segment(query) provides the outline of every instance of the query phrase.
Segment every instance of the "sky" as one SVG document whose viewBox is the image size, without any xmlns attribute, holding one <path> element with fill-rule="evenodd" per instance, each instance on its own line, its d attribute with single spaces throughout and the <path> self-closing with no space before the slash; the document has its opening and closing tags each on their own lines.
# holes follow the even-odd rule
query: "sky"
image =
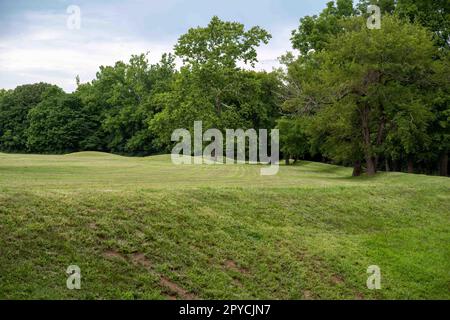
<svg viewBox="0 0 450 320">
<path fill-rule="evenodd" d="M 189 28 L 207 25 L 213 15 L 217 15 L 222 20 L 242 22 L 247 28 L 257 25 L 267 30 L 273 37 L 269 43 L 258 48 L 258 62 L 256 69 L 271 70 L 279 64 L 277 58 L 292 48 L 290 41 L 291 31 L 297 28 L 301 17 L 307 15 L 318 14 L 329 0 L 145 0 L 122 1 L 118 0 L 0 0 L 0 88 L 13 89 L 18 85 L 43 81 L 58 85 L 69 93 L 76 89 L 76 76 L 79 75 L 81 82 L 92 81 L 101 65 L 112 65 L 117 61 L 128 61 L 131 55 L 149 52 L 148 58 L 151 63 L 156 63 L 164 52 L 171 52 L 180 35 L 186 33 Z M 79 8 L 79 20 L 76 14 Z"/>
</svg>

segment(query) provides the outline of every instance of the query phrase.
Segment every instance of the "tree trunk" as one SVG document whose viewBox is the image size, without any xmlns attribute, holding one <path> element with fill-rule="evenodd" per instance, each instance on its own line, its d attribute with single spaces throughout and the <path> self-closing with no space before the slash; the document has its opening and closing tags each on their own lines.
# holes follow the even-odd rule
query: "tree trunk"
<svg viewBox="0 0 450 320">
<path fill-rule="evenodd" d="M 366 171 L 368 176 L 372 176 L 376 174 L 376 169 L 375 158 L 371 156 L 368 156 L 366 159 Z"/>
<path fill-rule="evenodd" d="M 285 160 L 285 164 L 288 165 L 290 164 L 289 157 L 290 156 L 286 156 Z"/>
<path fill-rule="evenodd" d="M 351 174 L 355 177 L 360 176 L 362 173 L 361 161 L 358 160 L 354 162 L 354 165 L 353 174 Z"/>
<path fill-rule="evenodd" d="M 381 119 L 379 124 L 377 133 L 376 146 L 378 147 L 381 145 L 383 141 L 384 133 L 386 122 L 385 116 L 383 115 Z M 376 170 L 380 167 L 381 169 L 381 165 L 379 166 L 379 157 L 377 154 L 375 157 L 375 170 L 378 171 Z"/>
<path fill-rule="evenodd" d="M 218 94 L 215 98 L 215 105 L 217 114 L 220 115 L 222 110 L 222 103 L 219 95 Z"/>
<path fill-rule="evenodd" d="M 386 172 L 390 172 L 389 160 L 386 158 L 385 159 L 385 168 Z"/>
<path fill-rule="evenodd" d="M 400 169 L 399 160 L 395 159 L 391 162 L 393 162 L 393 170 L 394 172 L 398 172 L 402 169 Z"/>
<path fill-rule="evenodd" d="M 414 163 L 412 158 L 408 158 L 408 172 L 409 174 L 413 174 L 414 172 Z"/>
<path fill-rule="evenodd" d="M 440 176 L 448 176 L 448 153 L 444 154 L 443 154 L 440 156 L 439 171 Z"/>
<path fill-rule="evenodd" d="M 370 109 L 365 104 L 361 111 L 361 117 L 362 133 L 364 145 L 364 149 L 366 162 L 366 169 L 367 175 L 372 176 L 376 174 L 376 160 L 372 153 L 372 149 L 370 132 L 369 123 L 369 117 Z"/>
</svg>

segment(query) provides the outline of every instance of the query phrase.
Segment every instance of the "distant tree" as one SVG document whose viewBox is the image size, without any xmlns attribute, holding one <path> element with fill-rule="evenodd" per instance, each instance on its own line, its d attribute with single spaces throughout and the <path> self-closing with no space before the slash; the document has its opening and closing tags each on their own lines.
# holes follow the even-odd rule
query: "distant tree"
<svg viewBox="0 0 450 320">
<path fill-rule="evenodd" d="M 14 90 L 4 91 L 0 100 L 0 150 L 8 152 L 27 152 L 27 141 L 26 130 L 28 126 L 28 121 L 27 117 L 29 110 L 30 110 L 42 101 L 42 94 L 48 89 L 57 87 L 46 83 L 35 83 L 37 84 L 24 85 L 16 87 Z"/>
<path fill-rule="evenodd" d="M 86 135 L 80 143 L 80 150 L 99 151 L 109 151 L 107 148 L 106 134 L 102 127 L 102 123 L 106 109 L 106 102 L 101 99 L 100 89 L 90 83 L 81 83 L 73 94 L 81 100 L 83 107 L 83 111 L 87 118 L 86 129 L 87 127 Z"/>
<path fill-rule="evenodd" d="M 113 66 L 101 67 L 95 80 L 90 83 L 80 85 L 76 93 L 82 99 L 86 112 L 91 115 L 93 127 L 87 139 L 82 143 L 82 147 L 103 150 L 108 150 L 118 153 L 140 155 L 147 155 L 158 151 L 154 146 L 154 138 L 148 127 L 148 121 L 162 109 L 157 94 L 169 91 L 175 72 L 174 57 L 168 53 L 164 55 L 159 63 L 150 66 L 145 54 L 132 56 L 129 63 L 118 62 Z"/>
<path fill-rule="evenodd" d="M 280 118 L 277 122 L 277 127 L 280 131 L 280 142 L 281 150 L 287 165 L 290 159 L 294 159 L 296 161 L 305 157 L 310 151 L 310 147 L 307 127 L 309 122 L 307 118 L 303 117 L 292 118 L 288 118 Z"/>
<path fill-rule="evenodd" d="M 449 174 L 448 170 L 450 145 L 450 52 L 447 50 L 444 54 L 445 56 L 438 60 L 436 64 L 435 77 L 435 90 L 431 91 L 429 95 L 429 100 L 432 105 L 432 120 L 428 127 L 428 134 L 431 138 L 430 147 L 428 154 L 428 160 L 434 163 L 438 162 L 438 171 L 441 176 L 448 176 Z"/>
<path fill-rule="evenodd" d="M 45 93 L 42 101 L 35 107 L 30 110 L 28 115 L 29 127 L 26 132 L 27 134 L 27 146 L 30 151 L 40 153 L 66 153 L 80 150 L 80 143 L 86 135 L 86 116 L 83 111 L 83 107 L 80 99 L 76 96 L 72 94 L 66 94 L 61 89 L 55 88 L 51 88 Z"/>
</svg>

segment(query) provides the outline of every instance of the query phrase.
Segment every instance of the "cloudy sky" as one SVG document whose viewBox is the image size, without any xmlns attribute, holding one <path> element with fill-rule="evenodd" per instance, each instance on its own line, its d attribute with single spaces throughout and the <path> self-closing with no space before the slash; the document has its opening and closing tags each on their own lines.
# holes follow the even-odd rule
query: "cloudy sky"
<svg viewBox="0 0 450 320">
<path fill-rule="evenodd" d="M 10 89 L 22 84 L 42 81 L 57 84 L 69 92 L 75 89 L 75 78 L 78 74 L 83 82 L 92 80 L 100 65 L 110 65 L 119 60 L 127 61 L 132 54 L 149 52 L 149 61 L 154 62 L 158 61 L 162 53 L 171 51 L 179 36 L 187 31 L 190 27 L 205 26 L 214 14 L 222 19 L 243 22 L 247 27 L 258 25 L 269 31 L 273 36 L 271 42 L 258 50 L 259 63 L 255 68 L 271 70 L 277 63 L 277 57 L 290 49 L 290 32 L 298 26 L 299 17 L 320 12 L 328 0 L 148 0 L 121 1 L 117 0 L 102 1 L 84 0 L 0 0 L 0 88 Z M 68 28 L 68 20 L 73 23 L 73 12 L 67 9 L 72 5 L 78 6 L 81 11 L 80 28 Z"/>
</svg>

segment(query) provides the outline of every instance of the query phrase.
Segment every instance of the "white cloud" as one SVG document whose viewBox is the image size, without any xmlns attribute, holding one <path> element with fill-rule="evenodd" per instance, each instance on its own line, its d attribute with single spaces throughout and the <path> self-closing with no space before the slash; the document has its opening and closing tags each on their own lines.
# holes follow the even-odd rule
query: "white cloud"
<svg viewBox="0 0 450 320">
<path fill-rule="evenodd" d="M 292 31 L 296 26 L 277 26 L 271 30 L 273 38 L 271 40 L 268 45 L 264 45 L 258 48 L 258 62 L 255 67 L 255 69 L 260 70 L 272 71 L 273 68 L 277 68 L 282 67 L 278 60 L 278 58 L 285 54 L 291 48 L 291 44 L 290 40 Z"/>
<path fill-rule="evenodd" d="M 111 28 L 110 21 L 95 15 L 82 15 L 81 30 L 69 30 L 66 23 L 68 14 L 49 12 L 24 12 L 23 28 L 17 33 L 2 37 L 0 44 L 0 68 L 3 72 L 0 76 L 0 87 L 11 88 L 21 84 L 43 81 L 58 85 L 70 92 L 76 88 L 75 78 L 78 74 L 82 82 L 92 81 L 100 65 L 111 65 L 120 60 L 127 61 L 134 54 L 150 52 L 149 59 L 152 63 L 158 61 L 164 52 L 171 52 L 177 40 L 177 36 L 164 35 L 164 40 L 147 40 L 143 37 L 129 37 L 130 31 L 117 28 Z M 274 26 L 271 31 L 274 36 L 268 45 L 258 48 L 258 63 L 255 69 L 271 71 L 273 67 L 279 67 L 278 59 L 290 46 L 290 35 L 295 26 Z"/>
<path fill-rule="evenodd" d="M 29 26 L 25 31 L 17 35 L 2 38 L 0 46 L 0 68 L 4 74 L 0 79 L 5 83 L 7 88 L 13 88 L 17 85 L 39 81 L 49 82 L 60 86 L 69 92 L 75 89 L 75 78 L 78 74 L 83 82 L 89 81 L 93 79 L 100 65 L 111 65 L 120 60 L 128 60 L 132 54 L 138 54 L 150 51 L 149 60 L 155 63 L 164 52 L 170 52 L 176 39 L 157 42 L 143 41 L 139 39 L 128 38 L 118 35 L 110 35 L 93 27 L 76 30 L 69 30 L 66 26 L 66 16 L 46 13 L 27 13 L 25 17 Z M 92 26 L 97 22 L 92 20 L 88 23 Z"/>
<path fill-rule="evenodd" d="M 172 46 L 168 44 L 133 41 L 115 41 L 90 43 L 76 42 L 65 45 L 41 45 L 25 44 L 20 38 L 7 44 L 0 49 L 0 68 L 4 71 L 17 74 L 18 84 L 29 83 L 29 77 L 43 81 L 47 81 L 62 86 L 65 90 L 70 91 L 75 90 L 74 78 L 79 74 L 83 82 L 93 80 L 100 65 L 111 65 L 120 60 L 128 60 L 132 54 L 138 54 L 150 51 L 150 60 L 157 61 L 163 52 L 170 51 Z"/>
</svg>

